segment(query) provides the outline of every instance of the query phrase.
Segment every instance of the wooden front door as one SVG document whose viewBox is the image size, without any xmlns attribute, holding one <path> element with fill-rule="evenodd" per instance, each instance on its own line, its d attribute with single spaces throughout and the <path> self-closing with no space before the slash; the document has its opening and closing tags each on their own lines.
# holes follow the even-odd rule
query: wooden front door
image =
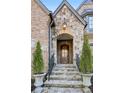
<svg viewBox="0 0 124 93">
<path fill-rule="evenodd" d="M 72 44 L 73 40 L 57 40 L 57 63 L 60 64 L 72 64 L 73 62 L 73 42 Z"/>
<path fill-rule="evenodd" d="M 63 64 L 69 64 L 69 46 L 67 45 L 62 45 L 61 48 L 61 55 L 60 60 L 61 58 L 60 63 Z"/>
</svg>

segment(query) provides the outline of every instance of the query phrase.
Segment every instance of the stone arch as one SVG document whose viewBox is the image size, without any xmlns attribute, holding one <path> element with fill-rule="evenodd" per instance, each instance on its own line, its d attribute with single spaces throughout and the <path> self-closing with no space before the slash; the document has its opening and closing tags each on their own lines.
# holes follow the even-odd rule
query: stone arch
<svg viewBox="0 0 124 93">
<path fill-rule="evenodd" d="M 73 31 L 72 33 L 69 29 L 63 30 L 63 29 L 59 31 L 59 33 L 58 31 L 56 35 L 57 37 L 63 34 L 67 34 L 72 36 L 73 38 Z"/>
<path fill-rule="evenodd" d="M 69 40 L 73 39 L 73 36 L 71 34 L 67 33 L 62 33 L 57 35 L 57 40 Z"/>
</svg>

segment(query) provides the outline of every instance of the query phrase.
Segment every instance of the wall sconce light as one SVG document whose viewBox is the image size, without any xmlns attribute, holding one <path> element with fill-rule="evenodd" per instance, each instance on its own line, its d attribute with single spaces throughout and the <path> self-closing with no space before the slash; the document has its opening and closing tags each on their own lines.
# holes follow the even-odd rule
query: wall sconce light
<svg viewBox="0 0 124 93">
<path fill-rule="evenodd" d="M 66 30 L 67 25 L 65 21 L 63 24 L 63 30 Z"/>
</svg>

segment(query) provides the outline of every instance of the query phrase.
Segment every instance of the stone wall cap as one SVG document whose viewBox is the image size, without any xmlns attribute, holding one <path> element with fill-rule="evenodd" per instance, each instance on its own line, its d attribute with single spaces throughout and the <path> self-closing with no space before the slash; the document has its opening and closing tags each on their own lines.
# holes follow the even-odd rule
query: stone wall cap
<svg viewBox="0 0 124 93">
<path fill-rule="evenodd" d="M 93 76 L 93 73 L 85 74 L 82 73 L 83 76 Z"/>
<path fill-rule="evenodd" d="M 44 74 L 35 74 L 32 76 L 36 77 L 40 76 L 38 77 L 43 76 L 47 73 L 42 73 Z"/>
</svg>

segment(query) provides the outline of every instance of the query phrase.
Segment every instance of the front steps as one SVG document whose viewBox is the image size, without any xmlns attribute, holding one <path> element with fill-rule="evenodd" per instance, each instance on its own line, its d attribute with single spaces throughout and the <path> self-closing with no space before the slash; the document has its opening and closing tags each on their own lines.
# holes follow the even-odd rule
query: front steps
<svg viewBox="0 0 124 93">
<path fill-rule="evenodd" d="M 83 93 L 83 86 L 81 76 L 77 68 L 72 64 L 57 64 L 53 69 L 51 74 L 50 76 L 50 80 L 45 82 L 44 92 L 42 93 Z"/>
<path fill-rule="evenodd" d="M 85 93 L 81 91 L 83 91 L 83 89 L 79 88 L 65 88 L 51 87 L 47 88 L 49 87 L 45 88 L 44 87 L 44 92 L 42 93 Z"/>
</svg>

